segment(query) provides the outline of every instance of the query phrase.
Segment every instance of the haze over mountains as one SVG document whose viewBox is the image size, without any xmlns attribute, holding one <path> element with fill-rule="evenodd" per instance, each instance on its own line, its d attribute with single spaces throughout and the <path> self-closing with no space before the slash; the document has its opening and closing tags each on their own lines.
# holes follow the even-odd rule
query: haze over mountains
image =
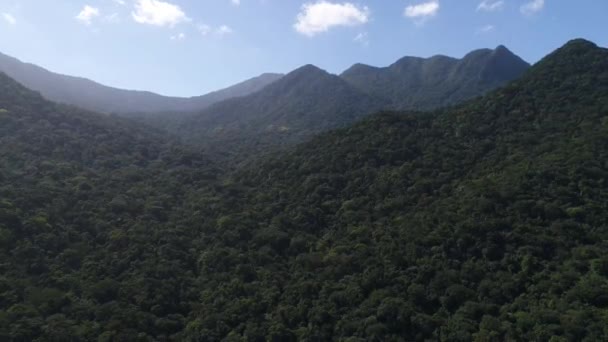
<svg viewBox="0 0 608 342">
<path fill-rule="evenodd" d="M 339 77 L 331 79 L 326 72 L 320 73 L 316 67 L 310 65 L 293 71 L 294 75 L 309 70 L 312 74 L 305 78 L 290 80 L 283 85 L 289 89 L 299 87 L 297 91 L 280 92 L 278 87 L 240 102 L 251 110 L 240 108 L 238 113 L 229 113 L 236 104 L 232 102 L 207 110 L 211 105 L 233 98 L 253 94 L 280 79 L 284 75 L 268 73 L 216 92 L 192 98 L 167 97 L 148 92 L 123 90 L 104 86 L 86 79 L 53 73 L 37 66 L 21 62 L 14 58 L 0 54 L 0 70 L 29 88 L 38 91 L 49 100 L 78 106 L 82 108 L 105 113 L 150 113 L 207 111 L 198 118 L 208 115 L 210 123 L 217 125 L 222 129 L 236 126 L 231 120 L 238 120 L 239 124 L 281 128 L 300 125 L 283 115 L 280 122 L 271 122 L 280 110 L 291 113 L 294 106 L 309 102 L 298 107 L 298 111 L 309 111 L 317 108 L 307 108 L 312 95 L 305 90 L 315 87 L 321 88 L 317 94 L 327 96 L 332 95 L 326 92 Z M 473 51 L 461 59 L 439 56 L 428 58 L 404 57 L 389 67 L 378 68 L 357 64 L 338 76 L 356 89 L 349 89 L 351 95 L 340 98 L 345 94 L 337 94 L 332 102 L 342 105 L 357 93 L 362 98 L 375 97 L 376 106 L 364 106 L 352 105 L 362 111 L 372 111 L 380 108 L 405 109 L 427 109 L 456 103 L 482 94 L 520 76 L 530 66 L 502 45 L 494 50 L 485 49 Z M 322 127 L 338 127 L 346 118 L 330 118 L 322 113 L 317 113 L 318 117 L 324 116 Z M 288 107 L 269 109 L 271 113 L 259 114 L 257 110 L 276 105 Z M 228 117 L 220 122 L 216 119 L 224 114 Z M 217 130 L 218 126 L 204 128 L 206 130 Z M 345 89 L 344 83 L 339 89 Z"/>
<path fill-rule="evenodd" d="M 486 93 L 519 77 L 528 69 L 529 65 L 502 46 L 494 50 L 485 49 L 473 51 L 460 60 L 443 56 L 436 56 L 428 59 L 405 57 L 386 69 L 359 65 L 354 66 L 338 77 L 312 65 L 305 65 L 259 91 L 246 96 L 219 102 L 202 111 L 184 119 L 178 129 L 179 135 L 197 141 L 205 140 L 225 145 L 248 139 L 249 143 L 266 150 L 271 145 L 300 142 L 318 133 L 348 125 L 371 113 L 383 109 L 396 109 L 403 110 L 426 109 L 455 104 Z"/>
<path fill-rule="evenodd" d="M 172 135 L 135 120 L 54 103 L 0 72 L 0 340 L 7 341 L 480 341 L 604 341 L 608 339 L 608 226 L 608 49 L 577 38 L 530 67 L 501 47 L 473 52 L 460 61 L 444 57 L 421 59 L 406 58 L 387 68 L 356 66 L 340 77 L 308 64 L 248 95 L 218 102 L 207 109 L 176 118 Z M 209 146 L 253 158 L 246 164 L 218 162 Z M 430 108 L 443 98 L 452 106 L 424 112 L 375 110 L 388 106 Z M 268 157 L 264 147 L 293 145 Z M 386 95 L 375 82 L 386 82 Z M 174 138 L 185 134 L 188 145 Z"/>
<path fill-rule="evenodd" d="M 204 95 L 189 98 L 169 97 L 160 95 L 145 91 L 135 91 L 119 89 L 102 85 L 88 79 L 58 74 L 32 64 L 22 62 L 15 58 L 0 53 L 0 70 L 27 87 L 38 92 L 51 101 L 73 105 L 90 110 L 105 113 L 164 112 L 181 112 L 202 110 L 212 104 L 229 98 L 247 95 L 258 90 L 280 78 L 280 74 L 267 73 L 227 88 Z"/>
</svg>

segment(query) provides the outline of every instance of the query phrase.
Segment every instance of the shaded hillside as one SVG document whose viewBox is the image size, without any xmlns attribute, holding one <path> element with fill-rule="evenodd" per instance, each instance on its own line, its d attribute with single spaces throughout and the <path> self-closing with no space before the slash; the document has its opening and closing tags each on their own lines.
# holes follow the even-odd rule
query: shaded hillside
<svg viewBox="0 0 608 342">
<path fill-rule="evenodd" d="M 233 197 L 247 197 L 241 205 L 234 205 L 212 225 L 204 226 L 199 267 L 202 292 L 200 308 L 184 334 L 192 340 L 250 339 L 257 340 L 500 341 L 600 341 L 608 336 L 605 312 L 608 302 L 608 205 L 608 51 L 580 39 L 569 43 L 537 64 L 522 79 L 494 93 L 455 109 L 431 114 L 378 114 L 352 127 L 325 134 L 287 154 L 241 172 L 232 182 L 245 187 Z"/>
<path fill-rule="evenodd" d="M 252 93 L 279 79 L 283 75 L 277 74 L 264 74 L 233 86 L 206 95 L 188 98 L 169 97 L 143 91 L 132 91 L 108 87 L 84 78 L 68 76 L 54 73 L 32 64 L 22 62 L 9 56 L 0 54 L 0 72 L 4 72 L 9 76 L 30 89 L 40 92 L 45 98 L 56 102 L 74 105 L 86 109 L 106 113 L 157 112 L 177 111 L 177 112 L 202 110 L 214 103 L 233 97 L 244 96 Z"/>
<path fill-rule="evenodd" d="M 283 146 L 305 141 L 314 135 L 328 130 L 346 126 L 378 110 L 395 108 L 426 109 L 459 103 L 467 99 L 484 94 L 520 76 L 528 68 L 528 64 L 502 46 L 494 50 L 478 50 L 470 53 L 461 60 L 440 56 L 427 59 L 406 57 L 387 68 L 375 68 L 359 64 L 354 66 L 339 77 L 330 74 L 312 65 L 305 66 L 290 73 L 277 82 L 257 93 L 244 97 L 221 102 L 189 118 L 185 116 L 173 116 L 168 121 L 167 116 L 151 122 L 157 126 L 165 127 L 192 142 L 201 143 L 213 150 L 221 150 L 239 160 L 263 151 L 271 151 Z"/>
<path fill-rule="evenodd" d="M 352 85 L 373 96 L 383 99 L 389 103 L 391 108 L 405 110 L 424 110 L 453 105 L 484 94 L 505 84 L 519 77 L 529 68 L 529 64 L 511 52 L 504 46 L 500 46 L 493 50 L 487 49 L 473 51 L 461 59 L 457 59 L 444 56 L 435 56 L 427 59 L 414 57 L 405 57 L 388 67 L 379 68 L 361 64 L 357 64 L 344 72 L 341 77 Z"/>
<path fill-rule="evenodd" d="M 184 121 L 177 132 L 193 141 L 200 141 L 216 146 L 237 150 L 242 147 L 248 149 L 257 146 L 261 149 L 299 142 L 317 133 L 334 128 L 345 126 L 382 107 L 383 103 L 355 89 L 338 77 L 311 65 L 307 65 L 292 72 L 260 91 L 251 95 L 220 102 Z"/>
</svg>

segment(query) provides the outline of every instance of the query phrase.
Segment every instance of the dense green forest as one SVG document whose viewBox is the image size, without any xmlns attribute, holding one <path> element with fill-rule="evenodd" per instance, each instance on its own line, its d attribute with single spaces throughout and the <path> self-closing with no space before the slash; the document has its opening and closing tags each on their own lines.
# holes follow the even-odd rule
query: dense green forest
<svg viewBox="0 0 608 342">
<path fill-rule="evenodd" d="M 118 340 L 135 341 L 139 332 L 145 332 L 144 337 L 168 335 L 180 331 L 191 308 L 184 298 L 195 301 L 193 265 L 196 257 L 186 247 L 199 233 L 178 223 L 180 218 L 173 216 L 174 208 L 182 205 L 184 197 L 190 187 L 201 189 L 216 182 L 217 171 L 204 155 L 183 149 L 167 141 L 162 135 L 136 126 L 129 122 L 51 103 L 0 74 L 0 340 L 9 341 L 111 341 L 116 330 L 125 334 Z"/>
<path fill-rule="evenodd" d="M 404 57 L 387 67 L 379 68 L 357 63 L 339 76 L 345 81 L 368 94 L 385 101 L 387 109 L 406 110 L 426 110 L 458 104 L 464 101 L 484 94 L 520 77 L 530 66 L 529 64 L 503 46 L 499 46 L 495 49 L 483 49 L 472 51 L 461 59 L 438 55 L 430 58 Z"/>
<path fill-rule="evenodd" d="M 251 161 L 228 173 L 211 152 L 201 153 L 199 147 L 181 145 L 162 133 L 127 120 L 103 116 L 51 103 L 2 75 L 0 81 L 0 339 L 10 341 L 319 341 L 330 340 L 355 341 L 603 341 L 608 332 L 608 51 L 584 40 L 574 40 L 540 61 L 519 79 L 501 89 L 457 107 L 426 113 L 381 112 L 353 125 L 317 136 L 311 141 L 285 151 Z"/>
</svg>

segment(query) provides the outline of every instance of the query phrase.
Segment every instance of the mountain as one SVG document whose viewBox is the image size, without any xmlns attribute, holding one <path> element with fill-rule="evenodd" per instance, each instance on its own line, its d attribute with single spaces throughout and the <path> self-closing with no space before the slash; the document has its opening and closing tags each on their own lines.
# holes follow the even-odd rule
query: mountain
<svg viewBox="0 0 608 342">
<path fill-rule="evenodd" d="M 293 71 L 260 91 L 244 97 L 234 98 L 218 103 L 184 121 L 178 132 L 195 140 L 202 140 L 223 146 L 238 145 L 259 146 L 288 144 L 301 141 L 321 131 L 344 126 L 383 106 L 381 102 L 352 87 L 340 78 L 312 65 L 307 65 Z"/>
<path fill-rule="evenodd" d="M 0 54 L 0 71 L 29 88 L 38 92 L 51 101 L 73 105 L 90 110 L 105 113 L 160 112 L 174 112 L 199 111 L 216 102 L 233 97 L 244 96 L 252 93 L 279 79 L 283 75 L 267 73 L 227 88 L 201 96 L 188 98 L 168 97 L 144 91 L 137 91 L 125 90 L 109 87 L 84 78 L 68 76 L 54 73 L 32 64 L 22 62 L 9 56 Z"/>
<path fill-rule="evenodd" d="M 220 102 L 195 115 L 185 119 L 176 127 L 167 121 L 167 116 L 155 122 L 157 126 L 172 127 L 175 133 L 190 140 L 210 145 L 212 150 L 218 150 L 218 145 L 230 155 L 251 155 L 252 149 L 258 151 L 270 151 L 280 146 L 285 146 L 304 141 L 315 134 L 348 125 L 375 111 L 383 109 L 425 109 L 456 104 L 473 97 L 482 95 L 518 77 L 530 66 L 503 46 L 494 49 L 475 50 L 460 60 L 443 56 L 436 56 L 429 59 L 406 57 L 387 68 L 376 68 L 359 64 L 354 66 L 338 77 L 311 65 L 295 70 L 263 90 L 248 96 Z"/>
<path fill-rule="evenodd" d="M 52 103 L 0 72 L 0 273 L 0 341 L 87 341 L 109 339 L 115 334 L 119 340 L 153 340 L 149 337 L 171 334 L 182 329 L 177 317 L 191 311 L 197 295 L 191 293 L 181 297 L 181 291 L 195 281 L 192 266 L 195 256 L 188 252 L 188 244 L 200 234 L 172 220 L 174 209 L 182 206 L 189 188 L 203 189 L 209 184 L 214 184 L 221 173 L 206 156 L 173 143 L 163 135 L 125 120 Z M 129 303 L 120 298 L 125 294 L 136 301 Z"/>
<path fill-rule="evenodd" d="M 244 200 L 232 203 L 216 222 L 205 225 L 202 246 L 206 246 L 200 266 L 203 293 L 199 308 L 185 332 L 186 339 L 314 340 L 393 341 L 598 341 L 607 339 L 605 311 L 608 306 L 608 207 L 608 192 L 608 50 L 577 39 L 543 59 L 520 79 L 484 97 L 455 108 L 428 113 L 383 113 L 374 115 L 353 126 L 320 135 L 308 143 L 237 173 L 230 181 L 242 189 L 231 196 Z"/>
<path fill-rule="evenodd" d="M 390 108 L 405 110 L 426 110 L 456 104 L 486 93 L 507 83 L 519 77 L 529 68 L 529 64 L 503 46 L 499 46 L 495 50 L 485 49 L 473 51 L 461 59 L 457 59 L 439 55 L 427 59 L 415 57 L 405 57 L 387 67 L 379 68 L 361 64 L 356 64 L 340 75 L 346 82 L 371 95 L 383 99 L 390 104 Z"/>
<path fill-rule="evenodd" d="M 608 50 L 583 40 L 572 41 L 546 57 L 515 81 L 480 98 L 450 108 L 427 112 L 380 112 L 229 172 L 221 168 L 206 154 L 173 141 L 171 137 L 131 121 L 52 103 L 0 73 L 0 341 L 330 341 L 607 341 L 608 275 L 608 192 Z M 271 94 L 291 100 L 287 94 L 311 94 L 311 99 L 327 97 L 313 92 L 340 89 L 339 95 L 360 95 L 342 80 L 308 65 Z"/>
</svg>

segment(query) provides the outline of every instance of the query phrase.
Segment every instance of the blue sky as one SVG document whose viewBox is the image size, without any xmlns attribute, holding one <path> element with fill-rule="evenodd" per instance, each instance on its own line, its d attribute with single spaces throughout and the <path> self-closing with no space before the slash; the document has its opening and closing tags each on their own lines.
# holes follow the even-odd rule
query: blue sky
<svg viewBox="0 0 608 342">
<path fill-rule="evenodd" d="M 428 57 L 437 53 L 461 58 L 469 50 L 503 44 L 528 61 L 535 62 L 570 39 L 580 37 L 591 40 L 602 46 L 608 46 L 608 0 L 311 0 L 0 0 L 0 51 L 57 72 L 85 77 L 120 88 L 149 90 L 168 95 L 192 96 L 227 86 L 265 72 L 287 72 L 309 62 L 336 74 L 358 62 L 384 67 L 405 55 Z"/>
</svg>

